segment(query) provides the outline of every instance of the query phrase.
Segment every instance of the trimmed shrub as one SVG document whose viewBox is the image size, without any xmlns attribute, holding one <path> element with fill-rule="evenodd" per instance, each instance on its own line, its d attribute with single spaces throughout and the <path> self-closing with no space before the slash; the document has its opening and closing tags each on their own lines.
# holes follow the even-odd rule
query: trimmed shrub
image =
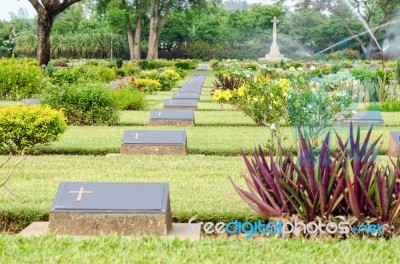
<svg viewBox="0 0 400 264">
<path fill-rule="evenodd" d="M 50 80 L 53 84 L 60 85 L 67 84 L 65 85 L 77 84 L 82 74 L 79 70 L 78 68 L 73 68 L 71 69 L 63 69 L 55 71 L 51 77 Z"/>
<path fill-rule="evenodd" d="M 180 68 L 185 70 L 194 69 L 197 67 L 198 63 L 196 60 L 186 59 L 184 60 L 180 59 L 182 60 L 177 60 L 175 64 L 175 67 Z"/>
<path fill-rule="evenodd" d="M 104 66 L 86 65 L 88 66 L 76 67 L 68 69 L 62 69 L 54 72 L 53 76 L 50 80 L 53 84 L 60 85 L 66 84 L 69 85 L 73 84 L 77 84 L 81 82 L 88 82 L 92 83 L 97 82 L 107 83 L 112 81 L 112 80 L 116 79 L 117 75 L 114 70 Z"/>
<path fill-rule="evenodd" d="M 182 79 L 181 76 L 175 69 L 169 68 L 170 69 L 165 69 L 161 74 L 162 77 L 164 77 L 168 78 L 174 82 L 174 83 Z"/>
<path fill-rule="evenodd" d="M 347 49 L 343 51 L 338 51 L 330 53 L 327 57 L 333 60 L 340 60 L 344 58 L 347 59 L 354 60 L 359 58 L 360 56 L 360 55 L 359 51 L 350 49 Z"/>
<path fill-rule="evenodd" d="M 62 111 L 53 109 L 48 106 L 41 106 L 37 105 L 33 106 L 16 106 L 0 108 L 0 149 L 6 152 L 10 152 L 14 154 L 19 154 L 23 152 L 28 153 L 32 152 L 36 146 L 49 143 L 58 139 L 61 134 L 67 129 L 66 119 Z"/>
<path fill-rule="evenodd" d="M 159 81 L 150 79 L 145 79 L 137 78 L 139 79 L 134 79 L 133 84 L 133 85 L 137 90 L 151 94 L 161 90 L 161 85 Z"/>
<path fill-rule="evenodd" d="M 21 99 L 25 97 L 31 97 L 41 92 L 44 86 L 42 82 L 43 76 L 42 70 L 37 64 L 35 60 L 9 58 L 11 59 L 3 58 L 0 61 L 0 99 L 9 99 L 16 100 Z"/>
<path fill-rule="evenodd" d="M 47 90 L 43 98 L 42 102 L 51 106 L 56 109 L 63 109 L 67 117 L 68 124 L 79 125 L 111 125 L 116 123 L 119 118 L 118 108 L 111 91 L 100 85 L 89 85 L 85 86 L 66 86 L 53 88 Z"/>
<path fill-rule="evenodd" d="M 173 80 L 166 76 L 162 76 L 161 73 L 156 70 L 143 70 L 138 76 L 139 79 L 149 79 L 157 81 L 161 86 L 160 85 L 160 89 L 155 89 L 158 90 L 167 91 L 171 90 L 174 83 L 175 83 Z"/>
<path fill-rule="evenodd" d="M 123 59 L 121 58 L 117 58 L 116 61 L 116 65 L 119 70 L 122 66 L 123 64 Z"/>
<path fill-rule="evenodd" d="M 86 67 L 82 67 L 83 71 L 83 77 L 85 81 L 94 82 L 100 82 L 107 83 L 112 81 L 117 78 L 116 77 L 116 73 L 113 69 L 102 66 L 84 66 Z"/>
<path fill-rule="evenodd" d="M 145 109 L 145 94 L 136 89 L 122 88 L 113 91 L 114 100 L 115 100 L 117 107 L 121 110 L 141 110 Z"/>
</svg>

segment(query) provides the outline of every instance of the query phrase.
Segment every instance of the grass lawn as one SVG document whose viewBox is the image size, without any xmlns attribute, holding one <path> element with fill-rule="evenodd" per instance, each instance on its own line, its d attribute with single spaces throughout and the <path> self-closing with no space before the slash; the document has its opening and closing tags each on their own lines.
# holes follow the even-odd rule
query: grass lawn
<svg viewBox="0 0 400 264">
<path fill-rule="evenodd" d="M 32 221 L 47 219 L 48 213 L 60 182 L 65 181 L 91 181 L 150 182 L 168 182 L 170 186 L 172 213 L 175 221 L 184 222 L 194 216 L 200 219 L 210 221 L 219 221 L 239 218 L 246 219 L 251 215 L 254 219 L 256 215 L 251 211 L 235 192 L 229 181 L 230 176 L 241 184 L 243 183 L 241 175 L 246 172 L 244 163 L 240 157 L 199 156 L 193 155 L 181 157 L 167 156 L 122 156 L 116 157 L 94 156 L 78 156 L 50 155 L 48 156 L 29 156 L 16 171 L 8 186 L 15 193 L 27 196 L 21 199 L 11 195 L 4 190 L 0 191 L 0 227 L 4 230 L 19 230 Z M 2 178 L 6 176 L 3 169 Z"/>
<path fill-rule="evenodd" d="M 182 128 L 176 127 L 160 127 L 138 126 L 103 126 L 93 127 L 70 126 L 67 131 L 63 135 L 60 140 L 40 149 L 42 153 L 53 154 L 95 154 L 118 153 L 120 148 L 123 132 L 126 129 L 156 129 L 160 130 L 183 129 L 187 130 L 189 154 L 195 154 L 218 155 L 238 155 L 241 151 L 250 152 L 260 145 L 265 146 L 267 141 L 270 137 L 269 131 L 266 127 L 246 126 L 219 126 L 212 125 L 208 126 L 202 126 Z M 388 146 L 389 132 L 395 130 L 400 130 L 400 127 L 383 127 L 374 129 L 372 139 L 376 139 L 382 134 L 382 143 L 381 154 L 386 154 Z M 296 143 L 297 131 L 290 127 L 284 127 L 280 133 L 288 139 L 282 144 L 287 149 L 291 148 L 296 150 Z M 348 134 L 348 128 L 335 128 L 345 139 Z M 366 134 L 367 128 L 363 128 L 362 135 Z"/>
<path fill-rule="evenodd" d="M 342 242 L 322 241 L 307 241 L 299 239 L 295 239 L 288 241 L 273 238 L 254 240 L 247 240 L 204 239 L 196 242 L 150 238 L 129 240 L 125 238 L 114 236 L 109 236 L 78 241 L 68 238 L 58 238 L 54 236 L 48 236 L 32 239 L 23 239 L 19 237 L 0 236 L 0 262 L 5 263 L 73 263 L 95 263 L 400 263 L 400 249 L 399 245 L 400 239 L 394 239 L 390 241 L 378 240 L 369 240 L 359 241 L 350 239 Z"/>
<path fill-rule="evenodd" d="M 39 263 L 46 262 L 69 263 L 103 263 L 125 262 L 146 263 L 152 262 L 169 263 L 227 263 L 231 262 L 280 263 L 340 263 L 344 262 L 359 263 L 400 263 L 399 237 L 389 241 L 369 239 L 360 240 L 350 239 L 341 242 L 298 239 L 285 240 L 276 238 L 238 239 L 206 238 L 197 242 L 164 239 L 160 238 L 130 239 L 114 236 L 106 236 L 77 241 L 66 237 L 62 238 L 50 235 L 32 239 L 25 239 L 10 234 L 19 231 L 32 222 L 46 220 L 60 181 L 168 182 L 170 186 L 171 209 L 174 222 L 186 222 L 195 215 L 199 221 L 226 222 L 237 219 L 243 221 L 260 219 L 241 199 L 228 181 L 231 176 L 239 185 L 244 186 L 242 175 L 248 173 L 242 158 L 238 155 L 242 150 L 250 152 L 259 145 L 265 146 L 270 135 L 268 128 L 255 126 L 252 120 L 230 106 L 225 106 L 222 112 L 220 105 L 211 101 L 212 71 L 206 71 L 207 77 L 198 110 L 195 114 L 196 127 L 148 127 L 149 109 L 162 109 L 162 100 L 169 98 L 179 88 L 147 96 L 148 111 L 122 111 L 120 122 L 115 126 L 70 127 L 59 141 L 40 148 L 39 153 L 44 155 L 30 156 L 18 167 L 8 184 L 10 190 L 24 197 L 18 198 L 0 187 L 0 263 Z M 122 136 L 124 129 L 183 129 L 187 130 L 189 153 L 196 155 L 180 156 L 115 156 L 93 155 L 119 152 Z M 381 154 L 387 151 L 389 131 L 400 130 L 400 120 L 397 113 L 383 113 L 385 126 L 374 130 L 373 139 L 383 133 Z M 282 145 L 287 148 L 295 148 L 296 131 L 290 127 L 283 127 L 280 133 L 288 138 Z M 0 107 L 17 104 L 11 101 L 0 101 Z M 339 134 L 348 134 L 348 128 L 337 128 Z M 5 178 L 7 169 L 0 172 L 0 182 Z M 387 162 L 387 158 L 380 157 L 381 162 Z M 188 78 L 197 72 L 191 70 Z M 6 164 L 8 170 L 12 164 Z"/>
</svg>

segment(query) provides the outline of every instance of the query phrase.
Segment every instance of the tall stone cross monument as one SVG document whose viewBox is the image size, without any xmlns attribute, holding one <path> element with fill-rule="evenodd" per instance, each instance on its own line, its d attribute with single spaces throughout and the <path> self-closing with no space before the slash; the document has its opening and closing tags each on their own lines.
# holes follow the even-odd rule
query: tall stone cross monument
<svg viewBox="0 0 400 264">
<path fill-rule="evenodd" d="M 278 21 L 274 15 L 274 19 L 270 21 L 273 23 L 273 34 L 272 32 L 273 39 L 272 43 L 270 47 L 270 51 L 269 53 L 265 55 L 265 57 L 259 59 L 259 61 L 279 61 L 283 59 L 284 59 L 284 55 L 280 53 L 278 44 L 277 43 L 277 28 L 276 26 Z"/>
</svg>

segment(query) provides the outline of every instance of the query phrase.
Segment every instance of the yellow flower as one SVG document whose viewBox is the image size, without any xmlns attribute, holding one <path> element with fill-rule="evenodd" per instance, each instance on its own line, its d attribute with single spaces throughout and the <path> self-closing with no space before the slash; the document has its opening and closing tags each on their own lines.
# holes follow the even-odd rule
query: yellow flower
<svg viewBox="0 0 400 264">
<path fill-rule="evenodd" d="M 238 89 L 237 93 L 239 96 L 243 96 L 247 90 L 247 87 L 244 85 L 243 85 Z"/>
<path fill-rule="evenodd" d="M 226 90 L 222 92 L 222 97 L 227 101 L 229 101 L 232 96 L 231 92 L 228 90 Z"/>
<path fill-rule="evenodd" d="M 217 101 L 219 101 L 222 97 L 222 91 L 220 90 L 215 90 L 214 92 L 213 99 Z"/>
<path fill-rule="evenodd" d="M 279 81 L 280 87 L 284 90 L 286 90 L 287 89 L 289 85 L 289 81 L 288 80 L 283 78 L 284 79 L 280 79 Z"/>
</svg>

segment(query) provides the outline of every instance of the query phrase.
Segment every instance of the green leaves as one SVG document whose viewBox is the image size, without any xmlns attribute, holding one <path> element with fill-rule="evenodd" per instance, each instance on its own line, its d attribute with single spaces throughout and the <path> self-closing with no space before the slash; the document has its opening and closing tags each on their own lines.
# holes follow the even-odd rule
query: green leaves
<svg viewBox="0 0 400 264">
<path fill-rule="evenodd" d="M 244 200 L 257 212 L 267 217 L 274 216 L 281 217 L 285 214 L 297 214 L 306 221 L 313 221 L 317 217 L 327 218 L 332 215 L 344 215 L 353 214 L 359 221 L 363 221 L 366 217 L 372 217 L 383 223 L 391 223 L 400 211 L 400 168 L 392 161 L 392 167 L 386 166 L 377 166 L 376 159 L 379 149 L 378 142 L 380 138 L 369 144 L 372 131 L 372 126 L 363 141 L 360 136 L 360 127 L 354 136 L 352 124 L 349 129 L 350 134 L 349 139 L 345 142 L 336 134 L 337 141 L 340 148 L 339 153 L 334 153 L 329 146 L 330 132 L 326 136 L 318 156 L 314 156 L 309 138 L 299 130 L 300 146 L 297 164 L 291 155 L 283 151 L 281 157 L 276 158 L 270 153 L 268 162 L 262 150 L 255 151 L 251 161 L 243 154 L 250 176 L 245 178 L 249 192 L 240 187 L 231 180 L 235 189 Z"/>
<path fill-rule="evenodd" d="M 58 139 L 61 134 L 67 129 L 66 120 L 64 114 L 60 111 L 52 109 L 48 106 L 37 106 L 17 106 L 0 108 L 0 149 L 13 154 L 30 153 L 37 145 L 49 143 Z"/>
</svg>

